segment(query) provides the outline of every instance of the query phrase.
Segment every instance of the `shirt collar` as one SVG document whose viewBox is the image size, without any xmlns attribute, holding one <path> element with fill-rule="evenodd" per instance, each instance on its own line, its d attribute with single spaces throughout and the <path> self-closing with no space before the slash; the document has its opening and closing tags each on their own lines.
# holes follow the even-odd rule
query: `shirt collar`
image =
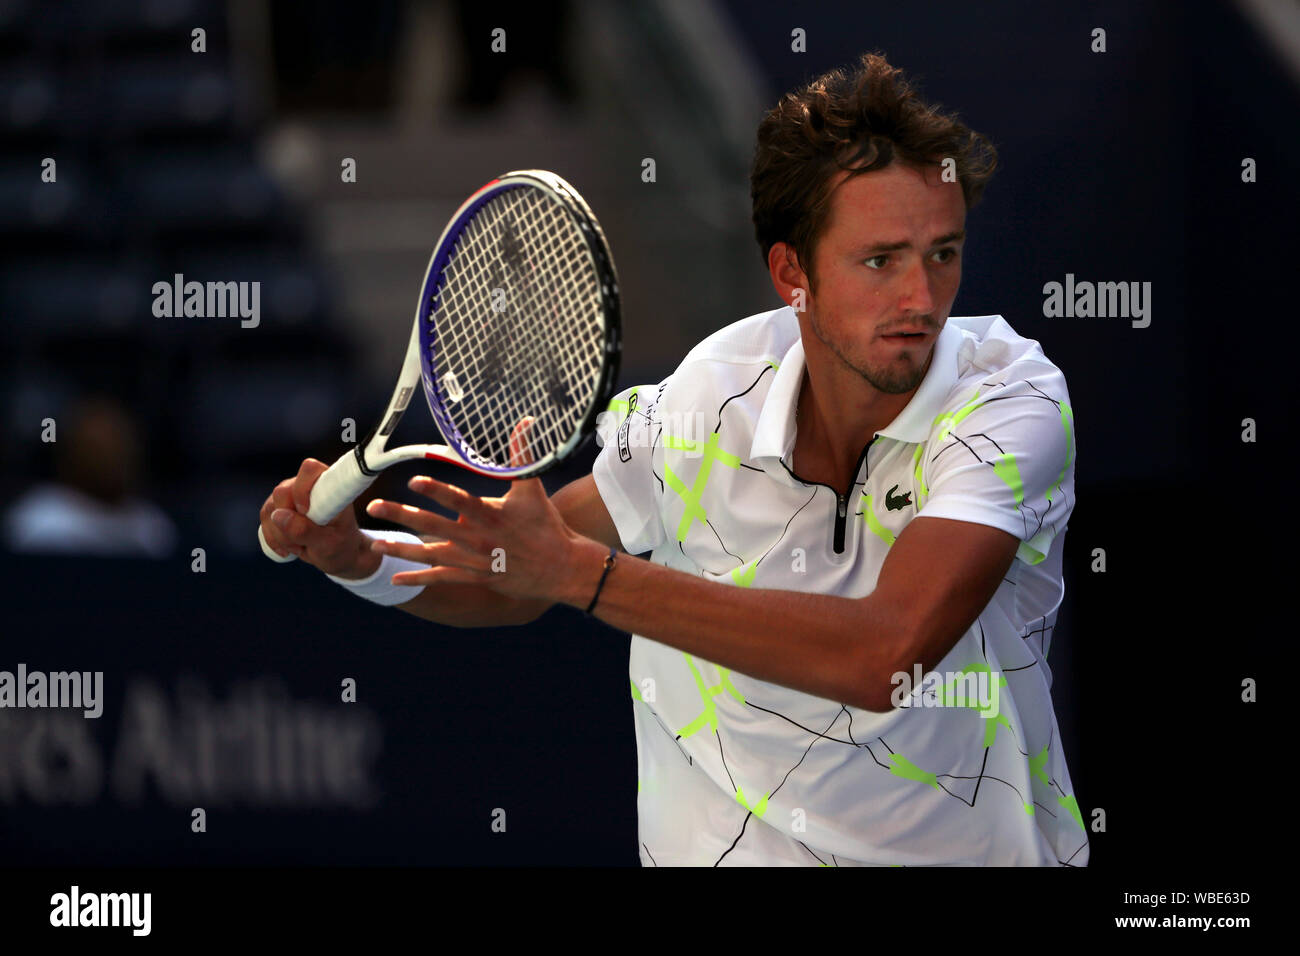
<svg viewBox="0 0 1300 956">
<path fill-rule="evenodd" d="M 933 421 L 943 409 L 947 398 L 958 378 L 957 357 L 963 337 L 961 330 L 949 321 L 941 329 L 935 343 L 932 360 L 925 377 L 902 412 L 878 434 L 903 442 L 919 443 L 928 439 Z M 793 448 L 796 433 L 795 418 L 798 397 L 806 367 L 802 339 L 796 339 L 779 364 L 759 415 L 750 452 L 751 461 L 766 457 L 786 458 Z"/>
</svg>

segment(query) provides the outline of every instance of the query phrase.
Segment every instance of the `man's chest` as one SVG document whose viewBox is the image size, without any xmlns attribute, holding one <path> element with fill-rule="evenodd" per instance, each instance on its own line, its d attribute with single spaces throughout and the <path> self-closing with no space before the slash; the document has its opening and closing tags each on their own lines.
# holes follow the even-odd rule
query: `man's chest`
<svg viewBox="0 0 1300 956">
<path fill-rule="evenodd" d="M 870 591 L 889 548 L 918 512 L 922 487 L 920 446 L 879 438 L 861 459 L 851 481 L 837 487 L 792 470 L 787 461 L 770 458 L 754 462 L 735 457 L 681 456 L 665 458 L 662 516 L 674 566 L 744 586 L 838 593 Z"/>
</svg>

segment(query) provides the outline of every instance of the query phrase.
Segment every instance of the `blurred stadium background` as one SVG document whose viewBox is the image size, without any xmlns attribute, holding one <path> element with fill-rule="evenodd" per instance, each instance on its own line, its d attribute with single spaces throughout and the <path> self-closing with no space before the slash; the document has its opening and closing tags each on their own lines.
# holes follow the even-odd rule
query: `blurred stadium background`
<svg viewBox="0 0 1300 956">
<path fill-rule="evenodd" d="M 1170 794 L 1144 782 L 1150 746 L 1176 761 L 1233 732 L 1206 701 L 1202 736 L 1190 741 L 1168 699 L 1114 700 L 1198 651 L 1209 633 L 1265 633 L 1265 606 L 1191 605 L 1170 595 L 1239 593 L 1281 578 L 1254 518 L 1203 499 L 1249 495 L 1263 449 L 1239 442 L 1240 421 L 1279 409 L 1269 390 L 1281 381 L 1282 277 L 1294 275 L 1289 211 L 1296 209 L 1297 21 L 1293 4 L 1105 2 L 1060 9 L 1032 2 L 867 5 L 739 0 L 533 3 L 154 0 L 0 0 L 0 484 L 5 505 L 0 669 L 105 671 L 107 705 L 99 721 L 48 711 L 0 710 L 0 860 L 12 863 L 635 863 L 635 747 L 626 697 L 626 637 L 562 608 L 532 628 L 451 632 L 352 599 L 308 567 L 271 567 L 255 546 L 258 506 L 303 457 L 336 458 L 345 417 L 364 435 L 390 392 L 427 256 L 449 214 L 472 189 L 509 168 L 552 168 L 581 189 L 604 225 L 620 271 L 625 320 L 624 385 L 659 380 L 709 331 L 777 304 L 751 233 L 747 176 L 756 123 L 784 89 L 876 49 L 998 145 L 1003 167 L 970 220 L 964 282 L 953 315 L 1000 313 L 1066 371 L 1079 428 L 1078 505 L 1067 539 L 1068 585 L 1052 656 L 1058 712 L 1080 804 L 1147 821 L 1146 844 L 1094 836 L 1094 866 L 1190 853 L 1181 824 L 1147 814 Z M 1042 286 L 1069 273 L 1083 279 L 1153 283 L 1153 323 L 1042 317 Z M 261 282 L 261 320 L 156 318 L 151 287 L 180 273 L 190 280 Z M 1221 647 L 1214 666 L 1229 689 L 1255 666 L 1251 641 Z M 402 498 L 409 467 L 381 477 L 374 494 Z M 404 421 L 397 441 L 418 440 L 432 427 L 419 409 Z M 554 489 L 589 469 L 595 446 L 546 483 Z M 1108 549 L 1110 573 L 1089 573 L 1093 547 Z M 191 808 L 207 808 L 208 833 L 191 833 Z M 1092 28 L 1107 29 L 1108 53 L 1089 52 Z M 1240 182 L 1244 156 L 1258 160 L 1259 183 Z M 358 681 L 358 704 L 339 703 L 345 677 Z M 490 832 L 495 807 L 508 811 L 507 834 Z M 1227 546 L 1228 560 L 1178 564 Z M 792 29 L 806 30 L 807 53 L 791 52 Z M 41 182 L 44 158 L 57 160 L 57 181 Z M 489 51 L 496 27 L 506 30 L 506 53 Z M 341 181 L 343 160 L 356 160 L 356 182 Z M 655 182 L 642 181 L 643 159 L 655 159 Z"/>
</svg>

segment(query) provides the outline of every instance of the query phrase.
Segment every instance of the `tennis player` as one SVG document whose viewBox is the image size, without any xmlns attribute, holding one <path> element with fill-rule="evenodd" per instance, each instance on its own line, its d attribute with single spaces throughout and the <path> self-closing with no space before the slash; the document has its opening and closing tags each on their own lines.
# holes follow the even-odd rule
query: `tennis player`
<svg viewBox="0 0 1300 956">
<path fill-rule="evenodd" d="M 1047 654 L 1063 590 L 1061 554 L 1074 499 L 1074 428 L 1065 378 L 1035 341 L 1019 336 L 1000 316 L 949 317 L 961 276 L 967 216 L 997 164 L 988 140 L 925 103 L 883 58 L 869 54 L 851 71 L 832 71 L 783 98 L 761 122 L 751 184 L 756 235 L 783 308 L 747 317 L 707 337 L 661 382 L 629 389 L 615 397 L 592 473 L 548 497 L 537 479 L 515 482 L 503 498 L 481 498 L 422 476 L 409 487 L 459 514 L 458 521 L 396 502 L 372 501 L 367 513 L 409 527 L 416 534 L 361 532 L 349 508 L 325 528 L 304 518 L 310 489 L 326 464 L 311 459 L 277 487 L 262 509 L 262 529 L 271 546 L 309 561 L 361 596 L 446 625 L 527 624 L 558 601 L 631 632 L 630 686 L 637 742 L 640 855 L 643 865 L 1084 865 L 1090 851 L 1052 707 Z"/>
</svg>

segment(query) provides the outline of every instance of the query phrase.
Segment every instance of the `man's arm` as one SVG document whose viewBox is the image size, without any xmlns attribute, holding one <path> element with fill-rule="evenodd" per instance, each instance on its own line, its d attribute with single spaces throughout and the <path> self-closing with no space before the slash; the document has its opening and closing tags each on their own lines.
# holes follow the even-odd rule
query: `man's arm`
<svg viewBox="0 0 1300 956">
<path fill-rule="evenodd" d="M 961 520 L 918 516 L 900 533 L 884 562 L 873 593 L 858 599 L 783 590 L 740 588 L 625 555 L 608 575 L 594 613 L 605 622 L 757 678 L 880 713 L 891 709 L 892 675 L 920 663 L 927 671 L 938 663 L 987 606 L 1015 556 L 1019 541 L 1013 534 L 990 526 Z M 371 507 L 371 513 L 447 539 L 432 549 L 439 566 L 397 576 L 418 583 L 479 583 L 499 594 L 561 602 L 584 610 L 596 593 L 608 547 L 567 527 L 538 482 L 516 482 L 504 499 L 480 499 L 452 486 L 421 477 L 410 486 L 460 515 L 457 522 L 424 510 L 382 502 Z M 505 573 L 491 573 L 487 556 L 496 546 L 504 548 L 510 562 Z M 415 559 L 417 548 L 399 543 L 380 546 L 384 551 Z"/>
<path fill-rule="evenodd" d="M 971 522 L 917 516 L 897 538 L 882 567 L 875 590 L 865 598 L 855 599 L 791 591 L 738 588 L 629 557 L 621 557 L 605 582 L 594 614 L 606 622 L 756 678 L 872 711 L 891 710 L 892 675 L 920 663 L 926 672 L 939 663 L 987 606 L 1015 556 L 1019 541 L 1005 531 Z M 584 609 L 595 590 L 606 549 L 591 541 L 575 546 L 574 572 L 560 599 Z"/>
<path fill-rule="evenodd" d="M 450 626 L 471 627 L 527 624 L 539 617 L 555 603 L 548 599 L 508 597 L 479 584 L 436 582 L 427 585 L 416 597 L 395 607 L 418 617 Z M 622 548 L 618 532 L 601 499 L 592 476 L 588 474 L 559 489 L 550 499 L 567 524 L 577 534 L 603 544 L 602 556 L 611 547 Z M 376 552 L 367 575 L 377 569 L 381 556 Z M 436 536 L 424 535 L 427 541 L 437 541 Z"/>
</svg>

